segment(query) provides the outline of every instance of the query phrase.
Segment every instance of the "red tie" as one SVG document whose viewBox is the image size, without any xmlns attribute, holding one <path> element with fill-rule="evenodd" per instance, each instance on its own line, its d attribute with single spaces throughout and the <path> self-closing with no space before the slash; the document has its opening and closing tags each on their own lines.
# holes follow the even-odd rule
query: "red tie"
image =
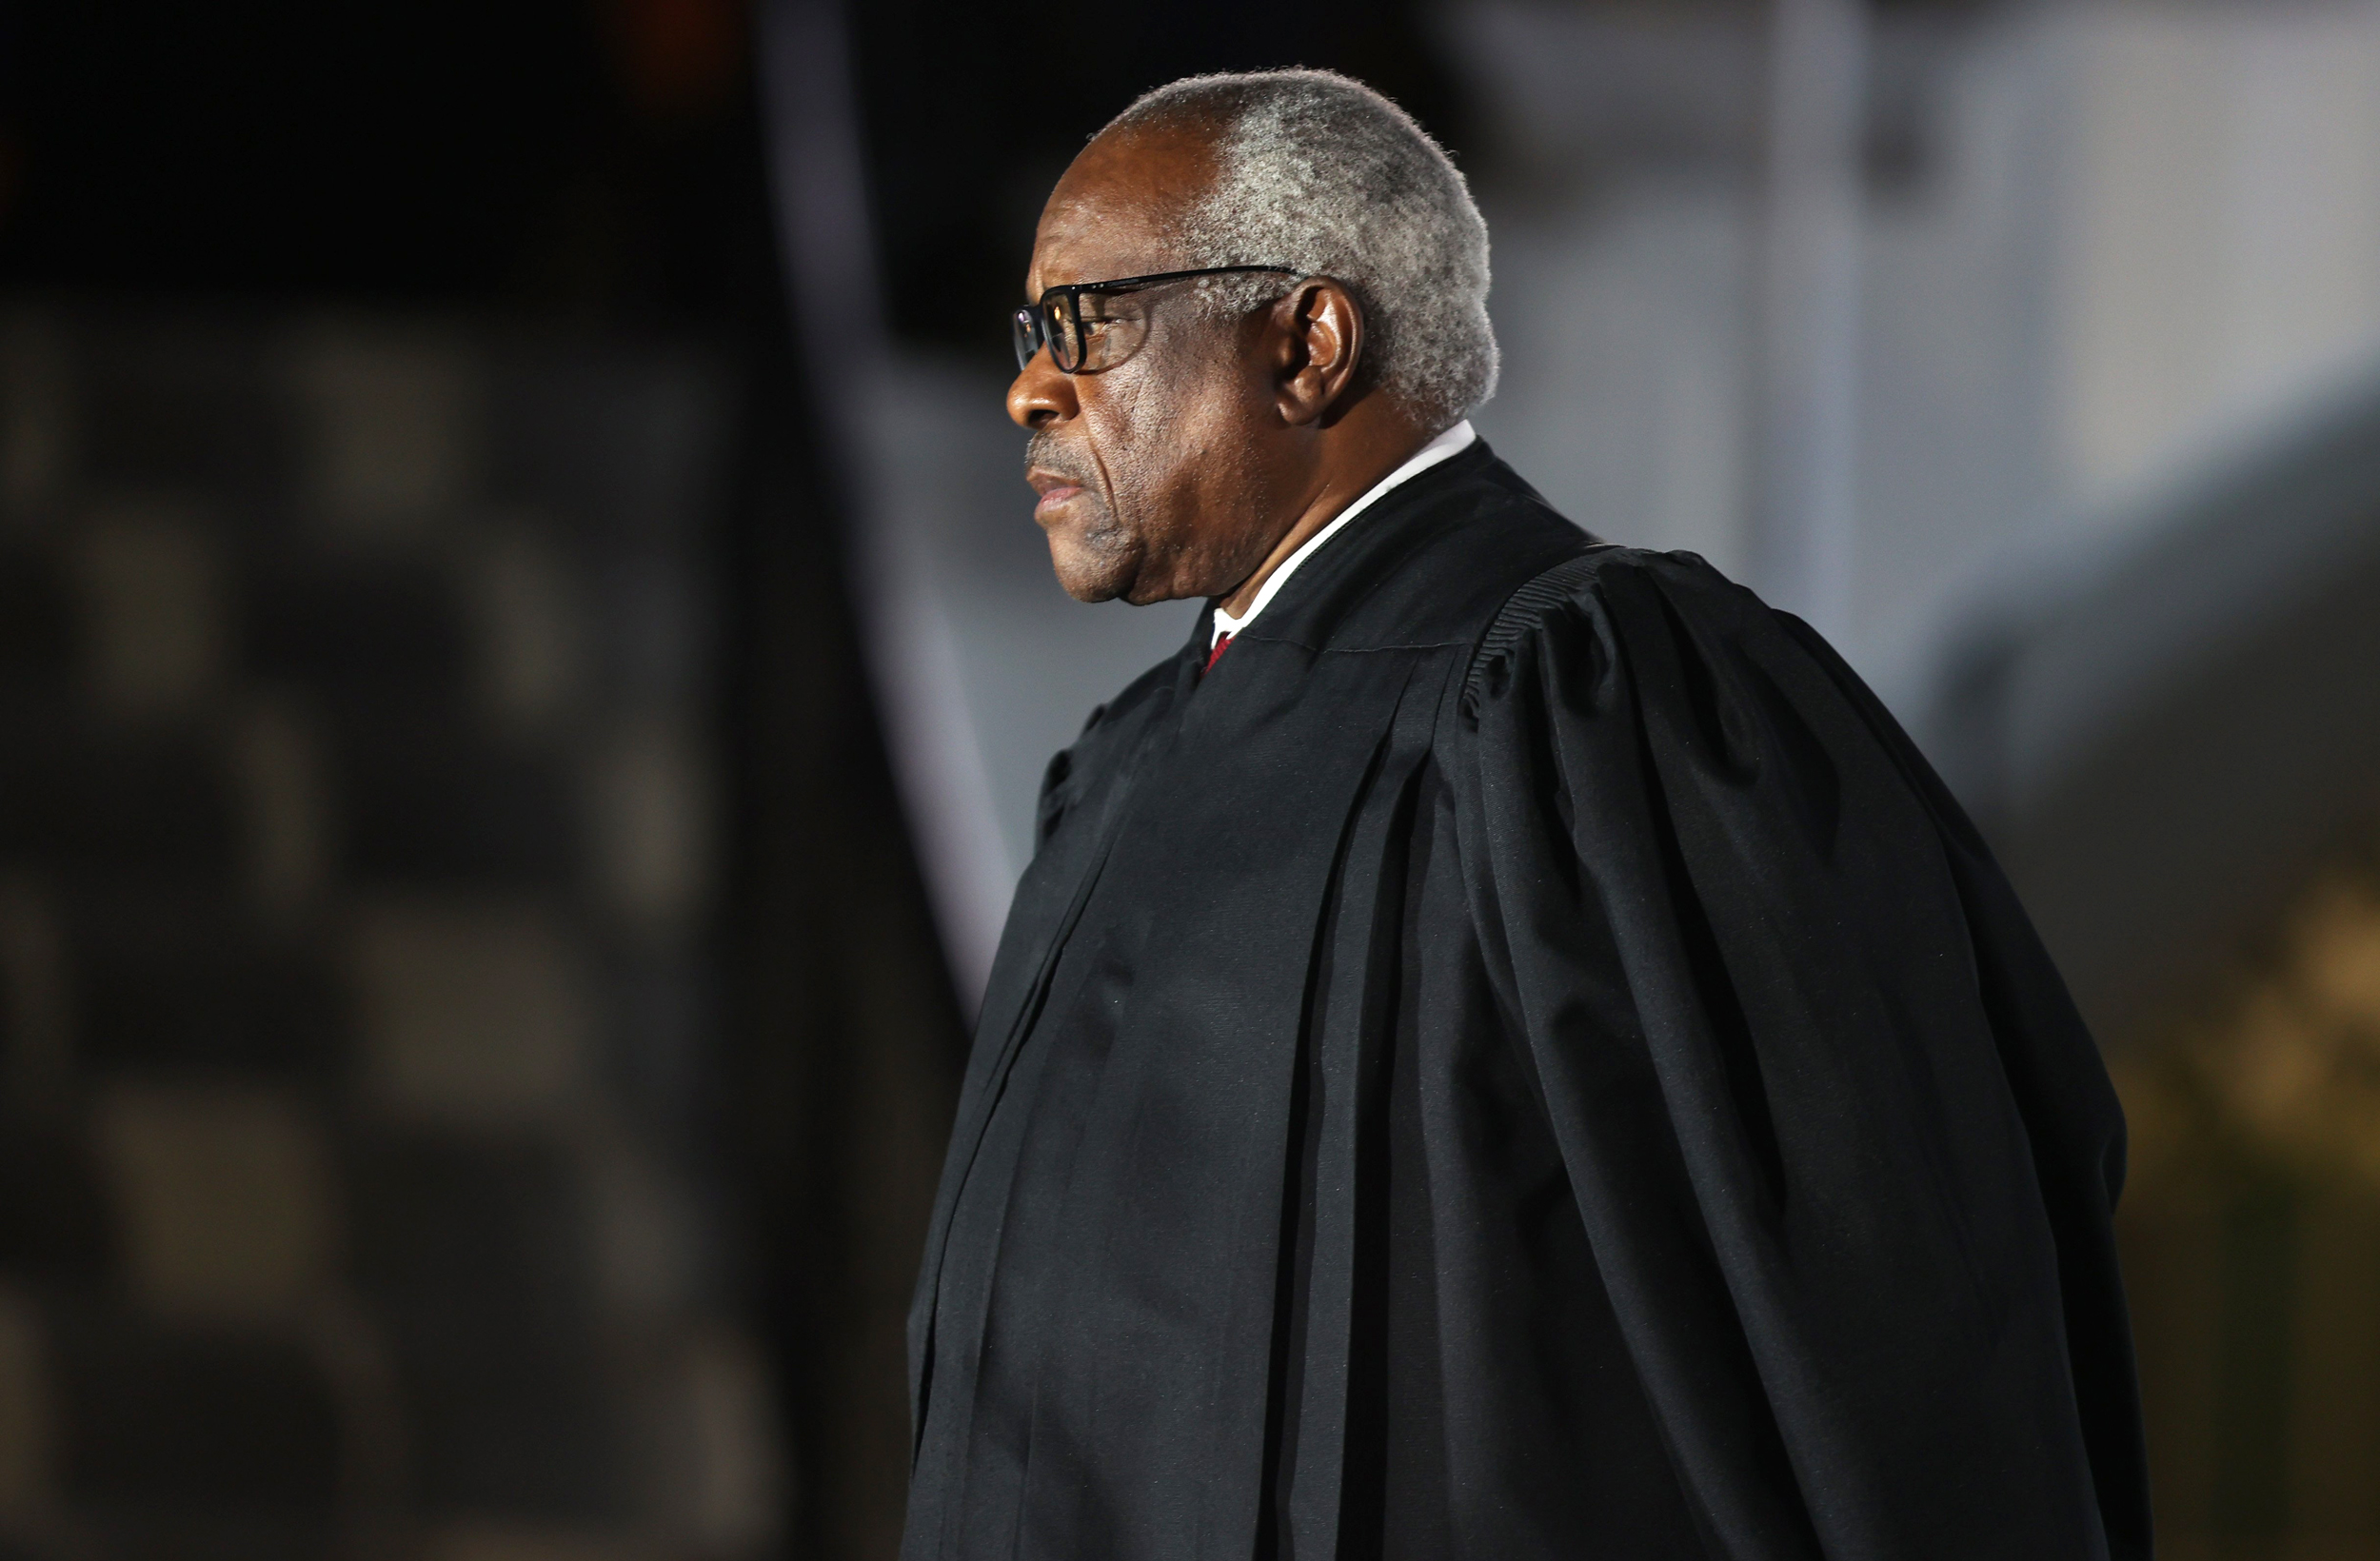
<svg viewBox="0 0 2380 1561">
<path fill-rule="evenodd" d="M 1201 677 L 1215 665 L 1231 641 L 1231 635 L 1227 633 L 1219 638 L 1215 643 L 1208 659 L 1201 671 Z"/>
</svg>

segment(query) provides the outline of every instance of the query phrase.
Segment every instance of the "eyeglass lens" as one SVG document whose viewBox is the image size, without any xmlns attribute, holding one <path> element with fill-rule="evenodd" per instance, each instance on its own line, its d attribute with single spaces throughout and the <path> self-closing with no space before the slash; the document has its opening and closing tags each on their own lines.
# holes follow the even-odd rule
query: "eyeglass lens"
<svg viewBox="0 0 2380 1561">
<path fill-rule="evenodd" d="M 1021 372 L 1044 345 L 1050 349 L 1053 366 L 1067 374 L 1108 368 L 1131 356 L 1145 336 L 1148 323 L 1146 309 L 1127 295 L 1084 295 L 1061 292 L 1041 303 L 1020 308 L 1012 316 L 1012 337 Z"/>
<path fill-rule="evenodd" d="M 1043 304 L 1041 309 L 1044 334 L 1051 349 L 1054 365 L 1062 371 L 1071 374 L 1082 366 L 1082 345 L 1080 332 L 1076 325 L 1075 301 L 1072 295 L 1061 295 Z"/>
<path fill-rule="evenodd" d="M 1038 306 L 1029 306 L 1016 310 L 1012 316 L 1012 343 L 1019 370 L 1024 369 L 1040 347 L 1041 334 Z"/>
<path fill-rule="evenodd" d="M 1049 346 L 1055 366 L 1069 374 L 1081 367 L 1082 341 L 1066 300 L 1061 297 L 1019 309 L 1012 319 L 1012 334 L 1020 371 L 1025 367 L 1041 346 Z"/>
</svg>

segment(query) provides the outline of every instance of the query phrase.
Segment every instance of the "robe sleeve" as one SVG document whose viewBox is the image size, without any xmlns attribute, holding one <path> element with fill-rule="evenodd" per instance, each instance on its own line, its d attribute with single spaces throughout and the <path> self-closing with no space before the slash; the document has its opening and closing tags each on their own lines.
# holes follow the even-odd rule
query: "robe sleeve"
<svg viewBox="0 0 2380 1561">
<path fill-rule="evenodd" d="M 1452 726 L 1463 873 L 1497 1001 L 1531 1068 L 1622 1331 L 1714 1556 L 1859 1561 L 2149 1556 L 2147 1499 L 2132 1358 L 2110 1222 L 2124 1163 L 2122 1116 L 2090 1035 L 1982 841 L 1888 714 L 1814 633 L 1690 557 L 1607 548 L 1560 564 L 1517 593 L 1476 652 Z"/>
</svg>

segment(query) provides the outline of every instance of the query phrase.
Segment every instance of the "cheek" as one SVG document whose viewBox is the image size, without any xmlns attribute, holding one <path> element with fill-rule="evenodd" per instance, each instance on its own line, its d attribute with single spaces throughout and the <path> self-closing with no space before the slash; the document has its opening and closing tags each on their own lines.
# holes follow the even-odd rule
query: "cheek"
<svg viewBox="0 0 2380 1561">
<path fill-rule="evenodd" d="M 1101 376 L 1096 393 L 1083 399 L 1083 412 L 1092 449 L 1112 476 L 1121 481 L 1146 471 L 1166 455 L 1176 395 L 1166 382 L 1156 376 L 1133 371 L 1138 365 Z"/>
<path fill-rule="evenodd" d="M 1095 401 L 1085 401 L 1084 415 L 1093 436 L 1091 443 L 1109 484 L 1120 524 L 1161 536 L 1180 530 L 1200 508 L 1201 491 L 1237 460 L 1236 398 L 1211 375 L 1137 373 L 1127 380 L 1120 372 Z"/>
</svg>

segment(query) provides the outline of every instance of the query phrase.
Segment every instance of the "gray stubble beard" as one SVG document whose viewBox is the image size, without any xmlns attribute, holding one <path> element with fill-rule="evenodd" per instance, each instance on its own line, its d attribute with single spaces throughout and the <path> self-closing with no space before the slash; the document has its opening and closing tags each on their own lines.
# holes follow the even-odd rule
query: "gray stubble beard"
<svg viewBox="0 0 2380 1561">
<path fill-rule="evenodd" d="M 1106 490 L 1092 472 L 1079 471 L 1061 444 L 1042 429 L 1029 436 L 1025 464 L 1056 472 L 1077 484 L 1081 492 L 1074 504 L 1091 506 L 1091 521 L 1072 536 L 1071 549 L 1090 556 L 1093 568 L 1069 570 L 1059 555 L 1060 539 L 1052 532 L 1053 570 L 1067 592 L 1085 602 L 1108 601 L 1121 594 L 1130 582 L 1117 580 L 1118 567 L 1129 555 L 1134 538 L 1116 517 Z M 1089 579 L 1093 583 L 1091 595 L 1082 595 L 1069 574 Z"/>
</svg>

